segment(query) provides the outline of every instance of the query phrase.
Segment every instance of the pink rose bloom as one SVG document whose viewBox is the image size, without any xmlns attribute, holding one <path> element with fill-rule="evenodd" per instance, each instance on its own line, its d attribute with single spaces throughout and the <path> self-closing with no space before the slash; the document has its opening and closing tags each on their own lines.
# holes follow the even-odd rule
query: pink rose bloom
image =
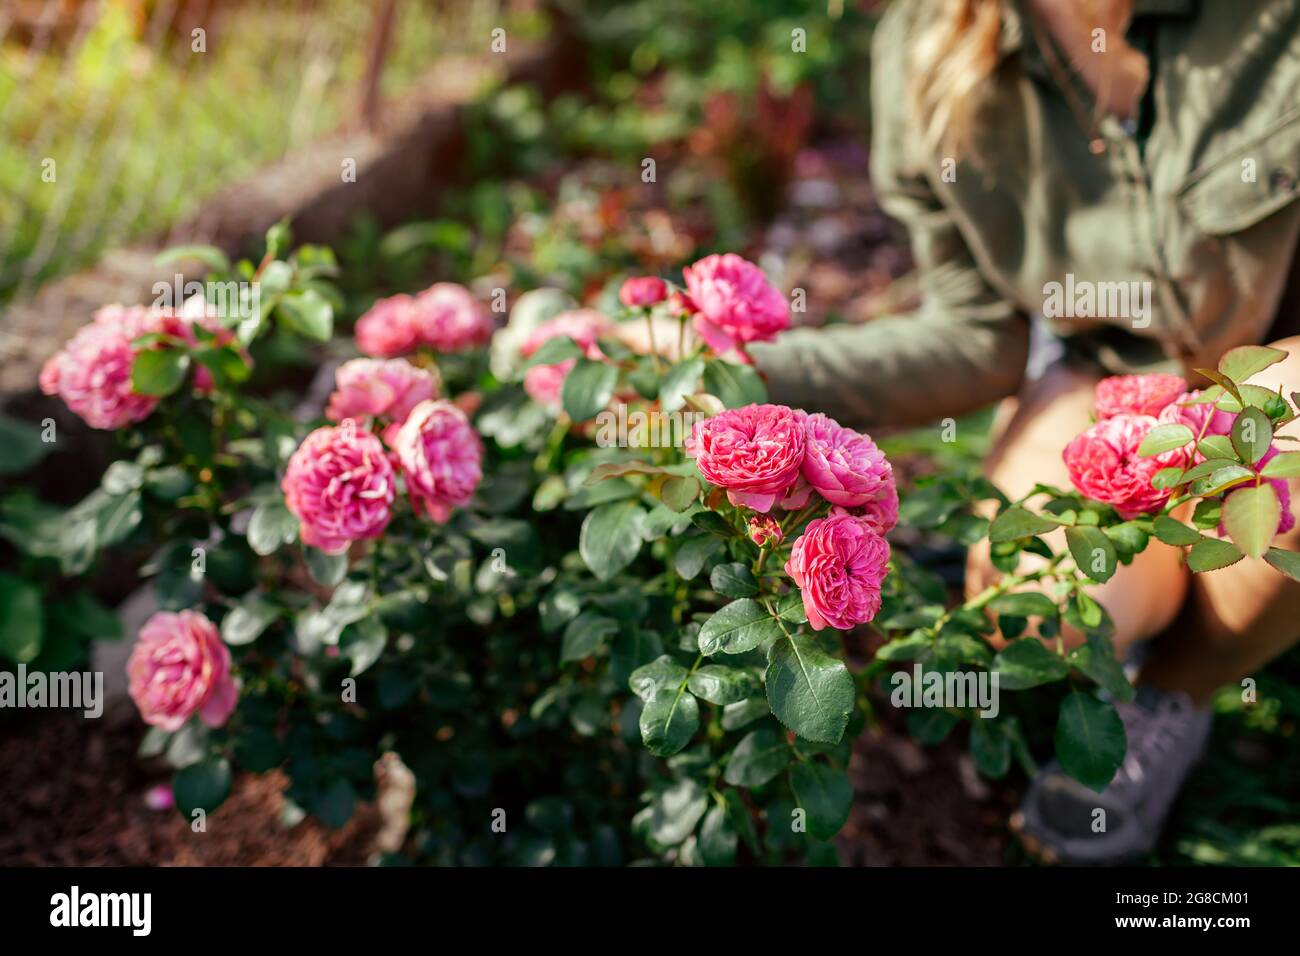
<svg viewBox="0 0 1300 956">
<path fill-rule="evenodd" d="M 45 362 L 39 377 L 40 388 L 45 395 L 58 395 L 70 409 L 95 429 L 118 429 L 146 418 L 158 404 L 158 397 L 136 394 L 131 387 L 131 371 L 137 352 L 130 342 L 151 330 L 148 308 L 109 306 L 97 311 L 91 323 L 83 326 L 63 348 Z"/>
<path fill-rule="evenodd" d="M 211 728 L 225 725 L 237 702 L 238 690 L 231 674 L 231 654 L 219 637 L 216 626 L 199 612 L 185 610 L 177 613 L 158 611 L 142 627 L 128 662 L 129 693 L 145 722 L 167 731 L 178 731 L 196 712 Z"/>
<path fill-rule="evenodd" d="M 683 270 L 688 293 L 699 311 L 694 321 L 695 330 L 715 351 L 722 353 L 749 342 L 770 340 L 789 326 L 789 308 L 786 299 L 767 279 L 761 269 L 736 254 L 710 255 Z"/>
<path fill-rule="evenodd" d="M 783 540 L 783 533 L 778 522 L 769 515 L 755 515 L 750 518 L 748 524 L 748 533 L 751 540 L 756 544 L 762 547 L 769 543 L 778 544 Z"/>
<path fill-rule="evenodd" d="M 491 337 L 493 325 L 490 315 L 466 288 L 457 284 L 443 282 L 435 284 L 417 296 L 413 302 L 413 323 L 419 341 L 443 353 L 462 351 L 485 344 Z"/>
<path fill-rule="evenodd" d="M 884 495 L 894 484 L 892 468 L 885 456 L 869 437 L 842 426 L 824 414 L 816 413 L 803 417 L 806 433 L 805 454 L 801 469 L 803 475 L 817 492 L 830 503 L 846 507 L 860 507 Z"/>
<path fill-rule="evenodd" d="M 1095 386 L 1095 412 L 1099 420 L 1123 414 L 1158 416 L 1167 405 L 1180 397 L 1186 391 L 1186 383 L 1181 376 L 1169 374 L 1114 375 L 1103 379 Z"/>
<path fill-rule="evenodd" d="M 661 278 L 653 276 L 645 277 L 632 277 L 625 280 L 620 289 L 619 298 L 623 305 L 632 308 L 652 306 L 664 300 L 667 294 L 667 285 Z"/>
<path fill-rule="evenodd" d="M 355 337 L 358 350 L 368 356 L 391 358 L 414 350 L 420 342 L 415 319 L 414 299 L 410 295 L 400 294 L 376 300 L 369 310 L 358 319 L 355 328 Z"/>
<path fill-rule="evenodd" d="M 521 347 L 521 355 L 527 359 L 543 344 L 553 338 L 562 336 L 570 338 L 581 348 L 588 359 L 599 359 L 603 355 L 596 341 L 611 330 L 610 322 L 601 312 L 590 309 L 578 309 L 560 313 L 534 330 Z M 574 358 L 558 363 L 534 366 L 526 371 L 523 384 L 527 394 L 537 403 L 552 408 L 560 407 L 564 380 L 577 362 Z"/>
<path fill-rule="evenodd" d="M 696 314 L 699 310 L 689 295 L 681 291 L 673 291 L 669 297 L 668 304 L 670 311 L 677 316 L 684 317 Z"/>
<path fill-rule="evenodd" d="M 711 483 L 725 489 L 732 504 L 767 513 L 797 480 L 804 455 L 805 431 L 794 411 L 784 406 L 764 404 L 728 410 L 696 424 L 687 443 L 687 453 L 695 458 L 700 473 Z"/>
<path fill-rule="evenodd" d="M 1276 533 L 1281 535 L 1295 527 L 1296 520 L 1291 510 L 1291 499 L 1288 480 L 1284 479 L 1268 479 L 1268 483 L 1273 487 L 1281 507 L 1281 512 Z M 1257 472 L 1261 470 L 1265 464 L 1279 453 L 1277 447 L 1271 447 L 1260 460 L 1250 467 Z M 1217 529 L 1219 536 L 1226 536 L 1226 528 L 1221 522 Z M 1242 489 L 1238 487 L 1230 490 L 1224 497 L 1225 502 L 1233 494 Z"/>
<path fill-rule="evenodd" d="M 357 358 L 344 363 L 336 372 L 336 390 L 331 394 L 325 416 L 336 423 L 349 418 L 384 418 L 399 424 L 405 421 L 411 410 L 421 402 L 438 396 L 438 379 L 433 372 L 415 366 L 403 359 L 389 359 Z"/>
<path fill-rule="evenodd" d="M 379 537 L 391 519 L 391 506 L 395 496 L 395 480 L 392 466 L 379 439 L 350 418 L 340 425 L 321 427 L 310 433 L 291 457 L 281 484 L 287 508 L 300 520 L 300 535 L 303 542 L 330 554 L 343 554 L 354 541 Z"/>
<path fill-rule="evenodd" d="M 1140 457 L 1137 453 L 1142 440 L 1158 422 L 1153 416 L 1121 414 L 1098 422 L 1073 439 L 1065 448 L 1063 457 L 1074 486 L 1084 495 L 1113 506 L 1125 520 L 1159 510 L 1169 498 L 1172 489 L 1155 489 L 1150 479 L 1164 467 L 1184 466 L 1188 461 L 1185 449 L 1177 449 L 1152 457 Z"/>
<path fill-rule="evenodd" d="M 392 444 L 416 513 L 427 513 L 435 522 L 444 523 L 450 518 L 451 509 L 469 502 L 482 477 L 482 443 L 464 412 L 448 401 L 424 401 L 415 408 L 395 435 Z"/>
<path fill-rule="evenodd" d="M 899 514 L 899 500 L 896 485 L 891 481 L 881 494 L 856 510 L 859 515 L 873 530 L 882 535 L 886 534 L 897 525 Z"/>
<path fill-rule="evenodd" d="M 889 543 L 860 517 L 836 508 L 828 517 L 814 520 L 795 542 L 785 569 L 800 589 L 805 610 L 814 631 L 830 627 L 845 630 L 873 619 L 881 607 L 881 585 L 887 574 L 890 552 Z"/>
</svg>

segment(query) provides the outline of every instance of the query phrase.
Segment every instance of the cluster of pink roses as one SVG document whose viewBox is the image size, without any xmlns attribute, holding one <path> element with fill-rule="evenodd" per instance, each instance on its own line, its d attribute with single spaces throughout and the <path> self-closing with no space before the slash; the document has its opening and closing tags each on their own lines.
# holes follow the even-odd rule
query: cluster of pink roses
<svg viewBox="0 0 1300 956">
<path fill-rule="evenodd" d="M 190 345 L 197 344 L 196 325 L 214 334 L 218 345 L 233 341 L 233 333 L 221 327 L 205 310 L 201 299 L 196 298 L 197 309 L 189 303 L 180 311 L 140 306 L 109 305 L 96 310 L 90 323 L 82 327 L 62 349 L 45 362 L 38 381 L 44 394 L 58 396 L 92 428 L 114 430 L 146 419 L 158 405 L 159 397 L 137 393 L 132 386 L 132 368 L 141 349 L 132 343 L 146 335 L 169 336 Z M 198 364 L 193 385 L 201 391 L 211 390 L 213 382 L 210 371 Z"/>
<path fill-rule="evenodd" d="M 345 552 L 353 541 L 377 538 L 391 521 L 397 478 L 401 476 L 414 511 L 441 523 L 447 521 L 453 508 L 467 504 L 481 480 L 483 445 L 463 409 L 439 396 L 436 374 L 401 359 L 380 360 L 363 358 L 344 363 L 336 374 L 336 391 L 331 395 L 326 415 L 339 425 L 320 427 L 309 434 L 291 457 L 281 484 L 287 508 L 299 519 L 302 541 L 333 555 Z M 368 421 L 379 426 L 379 435 L 366 426 Z"/>
<path fill-rule="evenodd" d="M 146 723 L 168 731 L 178 731 L 196 712 L 208 726 L 219 727 L 225 724 L 237 704 L 238 688 L 231 673 L 231 655 L 212 622 L 195 611 L 185 610 L 178 612 L 157 612 L 147 621 L 141 630 L 127 665 L 128 691 Z"/>
<path fill-rule="evenodd" d="M 612 332 L 612 323 L 599 311 L 592 309 L 577 309 L 563 312 L 538 326 L 525 341 L 519 351 L 524 358 L 532 356 L 545 342 L 558 337 L 568 337 L 581 349 L 585 357 L 595 360 L 603 357 L 597 341 Z M 564 380 L 578 360 L 571 358 L 558 363 L 536 365 L 526 370 L 523 384 L 526 392 L 535 402 L 552 409 L 560 408 Z"/>
<path fill-rule="evenodd" d="M 415 296 L 401 294 L 378 300 L 356 323 L 355 336 L 358 349 L 365 355 L 384 358 L 396 357 L 426 346 L 442 353 L 459 352 L 485 344 L 492 335 L 493 325 L 490 315 L 466 288 L 453 283 L 439 282 Z"/>
<path fill-rule="evenodd" d="M 1185 424 L 1197 438 L 1230 435 L 1235 416 L 1216 407 L 1213 403 L 1187 404 L 1202 393 L 1188 390 L 1181 376 L 1165 374 L 1111 376 L 1098 383 L 1095 393 L 1096 423 L 1071 441 L 1062 454 L 1074 486 L 1085 496 L 1113 506 L 1125 520 L 1162 510 L 1174 489 L 1153 487 L 1152 477 L 1163 468 L 1191 466 L 1205 460 L 1194 442 L 1154 456 L 1140 456 L 1137 452 L 1145 436 L 1159 424 Z M 1289 485 L 1283 479 L 1270 480 L 1283 507 L 1277 533 L 1288 531 L 1296 523 L 1290 509 Z M 1257 471 L 1278 453 L 1274 446 L 1253 466 Z"/>
<path fill-rule="evenodd" d="M 881 607 L 880 586 L 887 573 L 890 551 L 884 536 L 898 522 L 898 496 L 890 462 L 869 437 L 844 427 L 826 416 L 764 403 L 726 411 L 697 424 L 687 442 L 687 453 L 694 457 L 701 476 L 724 491 L 732 504 L 761 512 L 749 520 L 751 538 L 762 546 L 782 541 L 782 526 L 767 513 L 777 506 L 788 512 L 807 508 L 814 493 L 831 506 L 830 515 L 811 521 L 795 543 L 785 569 L 800 589 L 811 627 L 847 629 L 872 619 Z"/>
</svg>

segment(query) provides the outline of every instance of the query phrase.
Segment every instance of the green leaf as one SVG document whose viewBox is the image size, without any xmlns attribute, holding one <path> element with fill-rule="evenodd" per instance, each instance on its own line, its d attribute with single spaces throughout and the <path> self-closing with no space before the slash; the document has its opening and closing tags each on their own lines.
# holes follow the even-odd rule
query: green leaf
<svg viewBox="0 0 1300 956">
<path fill-rule="evenodd" d="M 1277 531 L 1281 513 L 1281 506 L 1276 492 L 1272 485 L 1266 482 L 1256 486 L 1239 488 L 1227 496 L 1222 509 L 1223 522 L 1232 542 L 1248 556 L 1259 558 L 1267 551 Z"/>
<path fill-rule="evenodd" d="M 248 544 L 255 554 L 265 556 L 274 553 L 281 546 L 292 542 L 297 539 L 299 523 L 297 519 L 286 507 L 283 500 L 277 497 L 271 500 L 262 502 L 254 510 L 247 529 Z"/>
<path fill-rule="evenodd" d="M 27 663 L 36 658 L 42 648 L 44 623 L 40 591 L 34 584 L 10 574 L 0 573 L 0 655 L 16 663 Z"/>
<path fill-rule="evenodd" d="M 699 634 L 699 651 L 708 657 L 720 653 L 737 654 L 752 650 L 769 640 L 779 638 L 782 634 L 780 625 L 759 602 L 745 597 L 732 602 L 713 614 L 703 625 Z"/>
<path fill-rule="evenodd" d="M 1185 480 L 1183 469 L 1179 467 L 1167 467 L 1159 470 L 1151 477 L 1151 486 L 1157 489 L 1168 489 L 1176 487 Z"/>
<path fill-rule="evenodd" d="M 737 831 L 730 821 L 727 810 L 722 805 L 713 805 L 705 816 L 699 832 L 698 845 L 701 858 L 709 866 L 730 866 L 734 864 L 739 840 Z"/>
<path fill-rule="evenodd" d="M 1276 569 L 1294 580 L 1300 581 L 1300 552 L 1289 551 L 1275 548 L 1270 548 L 1264 556 L 1265 561 Z"/>
<path fill-rule="evenodd" d="M 561 661 L 566 662 L 578 661 L 592 655 L 605 646 L 609 639 L 620 631 L 617 621 L 594 612 L 585 611 L 567 624 L 562 640 Z"/>
<path fill-rule="evenodd" d="M 305 557 L 309 573 L 313 580 L 325 587 L 332 588 L 338 585 L 346 576 L 348 569 L 348 556 L 346 552 L 338 555 L 330 555 L 314 547 L 304 547 Z"/>
<path fill-rule="evenodd" d="M 791 623 L 800 624 L 807 623 L 808 619 L 801 593 L 797 589 L 791 593 L 784 595 L 778 600 L 776 609 L 778 618 Z"/>
<path fill-rule="evenodd" d="M 288 329 L 310 340 L 325 342 L 331 338 L 333 330 L 333 307 L 329 300 L 313 289 L 286 292 L 279 300 L 277 308 L 281 320 Z"/>
<path fill-rule="evenodd" d="M 1224 376 L 1237 384 L 1243 383 L 1259 372 L 1286 358 L 1287 352 L 1275 348 L 1253 345 L 1246 345 L 1231 349 L 1222 356 L 1218 365 L 1218 371 Z"/>
<path fill-rule="evenodd" d="M 1001 512 L 993 521 L 989 529 L 989 540 L 993 544 L 1016 540 L 1048 532 L 1058 527 L 1060 523 L 1052 519 L 1034 514 L 1019 506 L 1013 506 Z"/>
<path fill-rule="evenodd" d="M 1253 464 L 1265 455 L 1271 446 L 1273 435 L 1272 420 L 1259 408 L 1247 407 L 1236 416 L 1231 431 L 1231 441 L 1234 449 L 1247 464 Z"/>
<path fill-rule="evenodd" d="M 644 744 L 650 752 L 660 757 L 669 756 L 684 748 L 699 727 L 699 708 L 695 697 L 681 687 L 675 691 L 663 690 L 645 703 L 640 716 L 639 724 Z"/>
<path fill-rule="evenodd" d="M 1065 529 L 1067 544 L 1079 570 L 1094 581 L 1102 583 L 1110 579 L 1116 570 L 1118 559 L 1114 545 L 1100 528 L 1089 526 L 1077 526 Z"/>
<path fill-rule="evenodd" d="M 154 258 L 154 265 L 170 265 L 175 263 L 196 260 L 207 266 L 210 270 L 221 273 L 230 273 L 231 264 L 225 252 L 216 246 L 204 244 L 187 244 L 168 248 Z"/>
<path fill-rule="evenodd" d="M 723 547 L 723 541 L 717 537 L 708 534 L 687 538 L 680 546 L 674 556 L 674 568 L 677 574 L 685 580 L 692 580 L 700 573 L 710 557 Z"/>
<path fill-rule="evenodd" d="M 1159 425 L 1150 430 L 1143 439 L 1139 446 L 1138 455 L 1145 457 L 1155 456 L 1168 451 L 1179 448 L 1195 440 L 1195 436 L 1188 426 L 1178 423 Z"/>
<path fill-rule="evenodd" d="M 1157 539 L 1168 545 L 1179 547 L 1193 545 L 1200 540 L 1201 536 L 1197 531 L 1178 521 L 1166 515 L 1159 515 L 1154 519 L 1153 528 Z"/>
<path fill-rule="evenodd" d="M 752 404 L 762 404 L 768 400 L 767 390 L 756 369 L 750 366 L 736 364 L 715 358 L 705 364 L 703 380 L 705 391 L 719 398 L 727 408 L 736 408 Z"/>
<path fill-rule="evenodd" d="M 759 586 L 747 564 L 736 562 L 719 565 L 712 570 L 710 578 L 711 587 L 715 591 L 726 596 L 734 598 L 755 597 L 759 592 Z"/>
<path fill-rule="evenodd" d="M 1193 572 L 1208 572 L 1232 565 L 1243 558 L 1244 554 L 1232 542 L 1203 535 L 1187 554 L 1187 565 Z"/>
<path fill-rule="evenodd" d="M 1229 437 L 1222 435 L 1206 436 L 1197 443 L 1197 450 L 1207 459 L 1235 459 L 1236 452 Z"/>
<path fill-rule="evenodd" d="M 757 720 L 767 717 L 772 712 L 765 696 L 751 698 L 734 704 L 726 705 L 723 710 L 722 721 L 723 729 L 728 731 L 741 729 Z"/>
<path fill-rule="evenodd" d="M 1003 648 L 996 656 L 993 663 L 993 669 L 999 676 L 1000 687 L 1011 690 L 1021 690 L 1064 679 L 1069 673 L 1068 664 L 1058 655 L 1054 653 L 1037 637 L 1027 637 L 1015 641 Z"/>
<path fill-rule="evenodd" d="M 796 635 L 789 639 L 776 642 L 769 651 L 769 664 L 766 674 L 766 690 L 772 711 L 784 725 L 806 740 L 837 744 L 842 737 L 854 704 L 855 690 L 853 679 L 844 663 L 828 655 L 806 636 Z"/>
<path fill-rule="evenodd" d="M 246 597 L 226 615 L 221 624 L 221 637 L 228 645 L 237 646 L 248 644 L 256 640 L 281 613 L 281 608 L 261 595 L 255 593 Z"/>
<path fill-rule="evenodd" d="M 659 390 L 659 401 L 664 412 L 672 412 L 681 408 L 687 395 L 694 392 L 706 365 L 702 357 L 696 357 L 674 365 L 664 377 Z"/>
<path fill-rule="evenodd" d="M 1125 702 L 1133 700 L 1135 692 L 1124 671 L 1123 667 L 1115 657 L 1113 647 L 1108 640 L 1089 633 L 1087 643 L 1076 648 L 1066 656 L 1069 664 L 1083 673 L 1116 698 Z"/>
<path fill-rule="evenodd" d="M 700 481 L 693 476 L 670 476 L 663 481 L 659 491 L 659 497 L 666 507 L 675 512 L 679 513 L 684 511 L 695 503 L 702 489 Z"/>
<path fill-rule="evenodd" d="M 971 723 L 969 750 L 976 768 L 985 776 L 994 779 L 1001 779 L 1009 770 L 1011 755 L 1011 742 L 1008 736 L 1002 732 L 1000 724 L 995 719 L 975 718 Z"/>
<path fill-rule="evenodd" d="M 652 802 L 634 818 L 634 828 L 658 845 L 671 847 L 682 843 L 693 831 L 707 810 L 708 798 L 706 791 L 695 781 L 689 778 L 683 778 L 658 794 Z"/>
<path fill-rule="evenodd" d="M 665 691 L 674 692 L 688 680 L 688 670 L 665 654 L 653 661 L 634 670 L 629 678 L 628 685 L 633 692 L 644 701 L 648 701 Z"/>
<path fill-rule="evenodd" d="M 1035 591 L 1027 591 L 1001 595 L 989 602 L 988 607 L 996 613 L 1022 617 L 1036 616 L 1055 619 L 1059 613 L 1056 603 L 1045 594 Z"/>
<path fill-rule="evenodd" d="M 167 348 L 163 349 L 146 349 L 137 354 L 132 366 L 131 387 L 136 394 L 162 397 L 176 392 L 182 384 L 191 361 L 190 355 L 182 349 Z"/>
<path fill-rule="evenodd" d="M 1266 463 L 1260 471 L 1260 475 L 1265 478 L 1300 478 L 1300 452 L 1282 452 L 1275 456 Z"/>
<path fill-rule="evenodd" d="M 791 751 L 787 742 L 773 730 L 765 728 L 750 732 L 738 743 L 728 759 L 724 773 L 724 780 L 733 786 L 756 787 L 764 785 L 784 771 L 791 761 Z"/>
<path fill-rule="evenodd" d="M 582 348 L 571 338 L 567 336 L 558 336 L 549 339 L 542 343 L 520 366 L 520 373 L 539 365 L 559 364 L 571 359 L 577 359 L 584 355 Z"/>
<path fill-rule="evenodd" d="M 852 787 L 845 772 L 818 763 L 799 763 L 790 768 L 790 783 L 799 806 L 806 812 L 808 832 L 818 839 L 828 840 L 835 836 L 847 821 L 851 809 L 853 794 Z"/>
<path fill-rule="evenodd" d="M 698 697 L 716 705 L 724 706 L 745 700 L 758 691 L 758 683 L 747 671 L 716 664 L 700 666 L 689 678 L 688 689 Z"/>
<path fill-rule="evenodd" d="M 562 390 L 562 402 L 564 410 L 575 423 L 584 422 L 594 417 L 609 405 L 618 377 L 618 368 L 601 361 L 582 358 L 566 376 Z"/>
<path fill-rule="evenodd" d="M 633 499 L 604 504 L 591 511 L 584 519 L 579 536 L 579 553 L 588 567 L 599 580 L 609 580 L 629 565 L 637 557 L 643 542 L 642 534 L 646 511 Z"/>
<path fill-rule="evenodd" d="M 1123 761 L 1127 744 L 1124 726 L 1114 707 L 1087 693 L 1075 691 L 1061 702 L 1055 736 L 1056 754 L 1066 772 L 1081 783 L 1098 793 L 1105 789 Z"/>
<path fill-rule="evenodd" d="M 219 807 L 229 794 L 231 786 L 231 767 L 225 758 L 210 757 L 204 760 L 192 763 L 175 773 L 172 783 L 175 806 L 188 819 L 193 819 L 193 812 L 200 809 L 209 814 Z"/>
<path fill-rule="evenodd" d="M 0 475 L 20 474 L 34 468 L 54 447 L 54 443 L 42 441 L 42 430 L 35 425 L 0 413 L 0 448 L 5 452 L 0 457 Z"/>
</svg>

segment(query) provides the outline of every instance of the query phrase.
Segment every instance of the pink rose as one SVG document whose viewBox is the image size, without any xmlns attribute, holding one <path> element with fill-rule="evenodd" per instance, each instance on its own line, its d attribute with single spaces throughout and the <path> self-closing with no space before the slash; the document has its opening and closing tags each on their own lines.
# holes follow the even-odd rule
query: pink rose
<svg viewBox="0 0 1300 956">
<path fill-rule="evenodd" d="M 817 413 L 803 416 L 806 434 L 805 453 L 801 470 L 803 475 L 817 492 L 830 503 L 850 508 L 863 506 L 887 494 L 894 485 L 892 468 L 885 456 L 869 437 L 842 426 L 824 414 Z"/>
<path fill-rule="evenodd" d="M 1099 420 L 1123 414 L 1158 416 L 1167 405 L 1180 397 L 1186 391 L 1186 383 L 1181 376 L 1169 374 L 1114 375 L 1103 379 L 1095 386 L 1095 412 Z"/>
<path fill-rule="evenodd" d="M 600 359 L 603 355 L 597 344 L 597 340 L 612 330 L 609 321 L 601 312 L 590 309 L 580 309 L 562 312 L 538 327 L 525 341 L 520 351 L 524 359 L 530 356 L 549 339 L 563 336 L 572 339 L 589 359 Z M 558 363 L 534 366 L 526 371 L 523 384 L 527 394 L 538 404 L 553 408 L 560 406 L 564 380 L 577 362 L 574 358 Z"/>
<path fill-rule="evenodd" d="M 748 524 L 748 533 L 751 540 L 761 548 L 769 543 L 778 544 L 783 540 L 783 533 L 779 524 L 775 519 L 768 515 L 755 515 L 750 518 Z"/>
<path fill-rule="evenodd" d="M 890 551 L 887 541 L 863 519 L 836 508 L 828 517 L 811 521 L 805 531 L 795 542 L 785 569 L 800 589 L 805 610 L 813 630 L 821 630 L 829 626 L 843 631 L 872 620 L 881 607 L 881 585 L 887 574 Z"/>
<path fill-rule="evenodd" d="M 355 328 L 356 346 L 364 355 L 388 358 L 397 356 L 414 350 L 420 342 L 415 321 L 414 299 L 410 295 L 400 294 L 376 300 L 369 310 L 358 319 Z"/>
<path fill-rule="evenodd" d="M 881 494 L 856 510 L 860 517 L 874 530 L 883 535 L 886 534 L 897 525 L 899 514 L 899 500 L 896 485 L 891 481 Z"/>
<path fill-rule="evenodd" d="M 493 326 L 490 315 L 466 288 L 457 284 L 443 282 L 435 284 L 417 296 L 413 302 L 413 323 L 419 341 L 443 353 L 462 351 L 485 344 L 491 337 Z"/>
<path fill-rule="evenodd" d="M 287 508 L 299 519 L 301 540 L 329 554 L 342 554 L 353 541 L 378 537 L 391 520 L 391 506 L 396 494 L 393 468 L 379 439 L 349 418 L 341 424 L 319 428 L 310 433 L 291 457 L 281 484 Z"/>
<path fill-rule="evenodd" d="M 687 443 L 687 453 L 695 458 L 700 473 L 713 484 L 725 489 L 732 504 L 767 513 L 797 479 L 804 454 L 805 432 L 802 424 L 791 409 L 783 406 L 764 404 L 728 410 L 696 424 Z"/>
<path fill-rule="evenodd" d="M 394 436 L 392 444 L 416 513 L 426 513 L 439 524 L 447 521 L 453 507 L 462 506 L 469 502 L 482 477 L 483 444 L 464 413 L 449 401 L 424 401 L 415 408 Z"/>
<path fill-rule="evenodd" d="M 661 278 L 653 276 L 633 277 L 626 279 L 620 288 L 619 297 L 621 303 L 630 308 L 645 307 L 652 306 L 664 300 L 667 294 L 667 285 Z"/>
<path fill-rule="evenodd" d="M 424 400 L 435 398 L 438 393 L 438 379 L 433 372 L 415 366 L 403 359 L 389 359 L 357 358 L 344 363 L 336 370 L 336 389 L 330 396 L 325 416 L 336 423 L 349 418 L 384 418 L 399 424 L 405 420 L 412 408 Z"/>
<path fill-rule="evenodd" d="M 238 690 L 231 674 L 231 654 L 219 637 L 216 626 L 203 615 L 191 610 L 177 612 L 157 612 L 143 625 L 128 662 L 129 693 L 145 722 L 167 731 L 178 731 L 196 712 L 211 728 L 225 725 L 237 702 Z"/>
<path fill-rule="evenodd" d="M 1121 414 L 1098 422 L 1073 439 L 1065 448 L 1063 457 L 1074 486 L 1084 495 L 1114 507 L 1125 520 L 1159 510 L 1169 498 L 1172 489 L 1155 489 L 1151 483 L 1153 475 L 1164 467 L 1184 466 L 1188 460 L 1184 449 L 1176 449 L 1153 457 L 1141 457 L 1136 453 L 1144 437 L 1158 422 L 1153 416 Z"/>
<path fill-rule="evenodd" d="M 769 341 L 789 326 L 789 308 L 786 299 L 767 279 L 761 269 L 739 256 L 730 254 L 707 256 L 683 270 L 689 296 L 699 311 L 694 321 L 695 330 L 715 351 L 722 353 L 748 342 Z"/>
</svg>

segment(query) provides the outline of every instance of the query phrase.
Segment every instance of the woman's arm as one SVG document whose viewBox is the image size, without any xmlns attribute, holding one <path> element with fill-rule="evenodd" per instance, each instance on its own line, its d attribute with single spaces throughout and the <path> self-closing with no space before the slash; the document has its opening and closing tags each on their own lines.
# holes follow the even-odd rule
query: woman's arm
<svg viewBox="0 0 1300 956">
<path fill-rule="evenodd" d="M 872 427 L 883 423 L 909 425 L 965 413 L 1018 391 L 1028 356 L 1029 328 L 1028 317 L 990 287 L 979 270 L 953 216 L 936 197 L 928 176 L 939 174 L 939 159 L 927 170 L 910 123 L 905 86 L 906 27 L 900 11 L 891 9 L 879 26 L 873 45 L 873 114 L 872 177 L 882 208 L 907 226 L 922 297 L 921 307 L 913 313 L 879 318 L 866 324 L 791 331 L 770 344 L 753 344 L 748 349 L 767 380 L 773 401 L 825 412 L 852 427 Z"/>
</svg>

